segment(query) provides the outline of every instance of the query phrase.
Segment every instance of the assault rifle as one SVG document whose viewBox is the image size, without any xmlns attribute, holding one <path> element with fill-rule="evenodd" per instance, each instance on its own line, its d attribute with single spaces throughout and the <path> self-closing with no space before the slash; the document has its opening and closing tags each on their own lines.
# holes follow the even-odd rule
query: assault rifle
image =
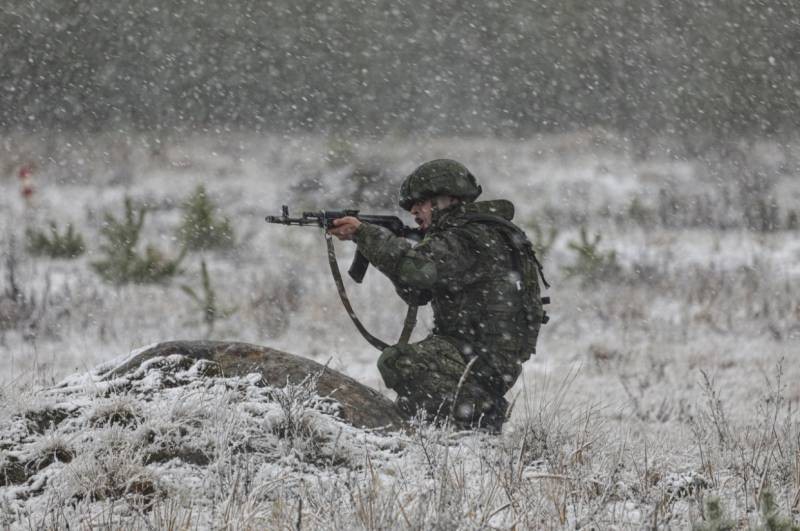
<svg viewBox="0 0 800 531">
<path fill-rule="evenodd" d="M 423 235 L 422 230 L 406 226 L 401 219 L 395 216 L 385 215 L 359 214 L 358 210 L 349 209 L 336 211 L 323 210 L 315 212 L 303 212 L 302 216 L 298 218 L 289 217 L 288 206 L 283 205 L 281 216 L 268 216 L 264 219 L 269 223 L 303 226 L 317 226 L 327 230 L 334 227 L 334 220 L 349 216 L 356 217 L 362 222 L 387 227 L 394 235 L 418 241 L 422 239 Z M 357 250 L 348 272 L 351 278 L 358 283 L 362 282 L 370 262 Z"/>
</svg>

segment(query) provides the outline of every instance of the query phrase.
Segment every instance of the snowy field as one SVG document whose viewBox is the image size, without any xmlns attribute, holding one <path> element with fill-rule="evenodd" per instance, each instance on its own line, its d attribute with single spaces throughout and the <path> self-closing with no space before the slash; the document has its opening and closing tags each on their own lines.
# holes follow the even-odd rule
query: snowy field
<svg viewBox="0 0 800 531">
<path fill-rule="evenodd" d="M 600 131 L 519 141 L 488 139 L 394 139 L 350 141 L 320 137 L 269 137 L 220 132 L 192 137 L 5 138 L 0 151 L 0 526 L 26 529 L 69 528 L 476 529 L 700 527 L 727 520 L 742 527 L 763 525 L 768 518 L 800 521 L 800 281 L 800 145 L 751 144 L 701 159 L 656 154 L 636 159 L 624 141 Z M 244 378 L 201 379 L 190 368 L 180 371 L 181 387 L 159 386 L 160 372 L 137 375 L 130 390 L 120 394 L 92 383 L 92 369 L 159 341 L 206 338 L 256 343 L 315 359 L 387 394 L 375 365 L 378 353 L 361 338 L 342 309 L 328 267 L 320 229 L 267 225 L 263 219 L 287 203 L 292 211 L 350 208 L 411 218 L 395 207 L 398 182 L 419 163 L 442 156 L 463 161 L 484 185 L 483 199 L 508 198 L 517 206 L 516 220 L 543 248 L 552 320 L 541 330 L 539 350 L 508 397 L 516 404 L 501 437 L 424 428 L 411 435 L 371 433 L 348 427 L 329 414 L 336 407 L 300 388 L 265 389 Z M 187 253 L 176 276 L 163 284 L 115 285 L 104 282 L 90 266 L 101 258 L 103 213 L 122 216 L 125 196 L 148 209 L 141 242 L 176 258 L 183 203 L 201 183 L 233 227 L 235 243 L 230 249 Z M 355 309 L 371 332 L 389 342 L 399 335 L 405 310 L 388 281 L 371 269 L 363 285 L 347 284 Z M 25 250 L 25 228 L 45 228 L 51 219 L 62 229 L 69 222 L 84 236 L 88 252 L 74 260 L 34 257 Z M 209 335 L 202 311 L 181 286 L 201 290 L 201 260 L 205 260 L 222 315 Z M 581 229 L 602 236 L 595 250 L 609 262 L 601 271 L 575 270 Z M 34 159 L 32 200 L 21 198 L 17 170 Z M 348 267 L 354 247 L 336 242 L 342 269 Z M 432 318 L 425 308 L 414 339 L 428 334 Z M 173 448 L 169 459 L 153 459 L 153 446 Z M 67 411 L 68 421 L 49 423 L 47 412 Z M 20 296 L 11 298 L 10 264 Z M 48 389 L 68 378 L 68 387 Z M 280 395 L 296 407 L 281 407 Z"/>
</svg>

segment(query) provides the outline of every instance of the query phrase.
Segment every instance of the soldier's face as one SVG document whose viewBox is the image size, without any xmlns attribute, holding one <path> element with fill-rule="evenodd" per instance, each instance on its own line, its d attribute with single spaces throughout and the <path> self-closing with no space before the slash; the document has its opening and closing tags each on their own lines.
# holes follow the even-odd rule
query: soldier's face
<svg viewBox="0 0 800 531">
<path fill-rule="evenodd" d="M 431 198 L 414 203 L 412 206 L 410 212 L 414 217 L 416 222 L 421 229 L 425 231 L 431 226 L 433 204 Z"/>
<path fill-rule="evenodd" d="M 460 203 L 460 199 L 450 196 L 441 195 L 434 198 L 416 202 L 412 207 L 410 211 L 420 228 L 424 231 L 428 230 L 432 224 L 433 209 L 437 208 L 441 210 L 446 208 L 452 205 Z"/>
</svg>

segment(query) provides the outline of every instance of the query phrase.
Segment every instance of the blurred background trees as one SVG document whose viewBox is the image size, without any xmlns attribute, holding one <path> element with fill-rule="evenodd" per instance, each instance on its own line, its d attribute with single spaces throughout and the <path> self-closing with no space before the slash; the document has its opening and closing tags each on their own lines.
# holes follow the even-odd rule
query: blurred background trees
<svg viewBox="0 0 800 531">
<path fill-rule="evenodd" d="M 365 135 L 422 131 L 433 134 L 490 134 L 517 136 L 601 126 L 640 138 L 662 135 L 704 134 L 715 138 L 781 135 L 794 129 L 800 109 L 800 4 L 794 0 L 597 0 L 590 2 L 575 0 L 443 0 L 436 2 L 384 0 L 5 0 L 0 8 L 0 129 L 81 130 L 238 127 L 272 131 L 321 131 Z"/>
</svg>

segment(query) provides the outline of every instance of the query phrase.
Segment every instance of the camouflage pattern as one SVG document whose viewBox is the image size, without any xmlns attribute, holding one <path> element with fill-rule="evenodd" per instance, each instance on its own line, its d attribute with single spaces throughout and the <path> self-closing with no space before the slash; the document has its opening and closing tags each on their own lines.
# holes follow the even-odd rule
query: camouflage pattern
<svg viewBox="0 0 800 531">
<path fill-rule="evenodd" d="M 459 162 L 448 159 L 436 159 L 420 166 L 405 179 L 401 186 L 399 206 L 409 211 L 415 202 L 431 198 L 438 195 L 448 195 L 464 199 L 469 202 L 473 201 L 481 194 L 482 190 L 475 178 L 467 168 Z"/>
<path fill-rule="evenodd" d="M 432 225 L 422 242 L 415 246 L 380 227 L 363 223 L 356 233 L 357 248 L 377 268 L 392 280 L 399 295 L 409 304 L 421 305 L 432 303 L 435 326 L 431 336 L 420 342 L 407 345 L 395 345 L 384 350 L 379 362 L 379 369 L 386 383 L 414 407 L 421 407 L 433 418 L 451 410 L 453 395 L 470 359 L 477 357 L 461 390 L 453 414 L 456 420 L 466 428 L 483 415 L 480 425 L 492 426 L 502 422 L 506 407 L 503 396 L 519 377 L 522 363 L 534 352 L 538 322 L 531 338 L 526 313 L 531 307 L 524 302 L 519 273 L 514 270 L 511 247 L 498 224 L 470 221 L 470 214 L 487 214 L 509 220 L 513 218 L 513 204 L 503 200 L 458 204 L 442 210 L 434 210 Z"/>
<path fill-rule="evenodd" d="M 378 368 L 387 386 L 398 393 L 398 405 L 407 415 L 415 415 L 420 409 L 429 420 L 443 420 L 451 417 L 456 425 L 463 428 L 476 427 L 500 428 L 504 419 L 508 404 L 503 397 L 490 392 L 474 370 L 475 362 L 459 389 L 458 384 L 467 367 L 466 358 L 452 342 L 452 337 L 433 335 L 415 344 L 400 344 L 385 348 L 378 361 Z M 458 405 L 453 410 L 454 398 Z"/>
</svg>

